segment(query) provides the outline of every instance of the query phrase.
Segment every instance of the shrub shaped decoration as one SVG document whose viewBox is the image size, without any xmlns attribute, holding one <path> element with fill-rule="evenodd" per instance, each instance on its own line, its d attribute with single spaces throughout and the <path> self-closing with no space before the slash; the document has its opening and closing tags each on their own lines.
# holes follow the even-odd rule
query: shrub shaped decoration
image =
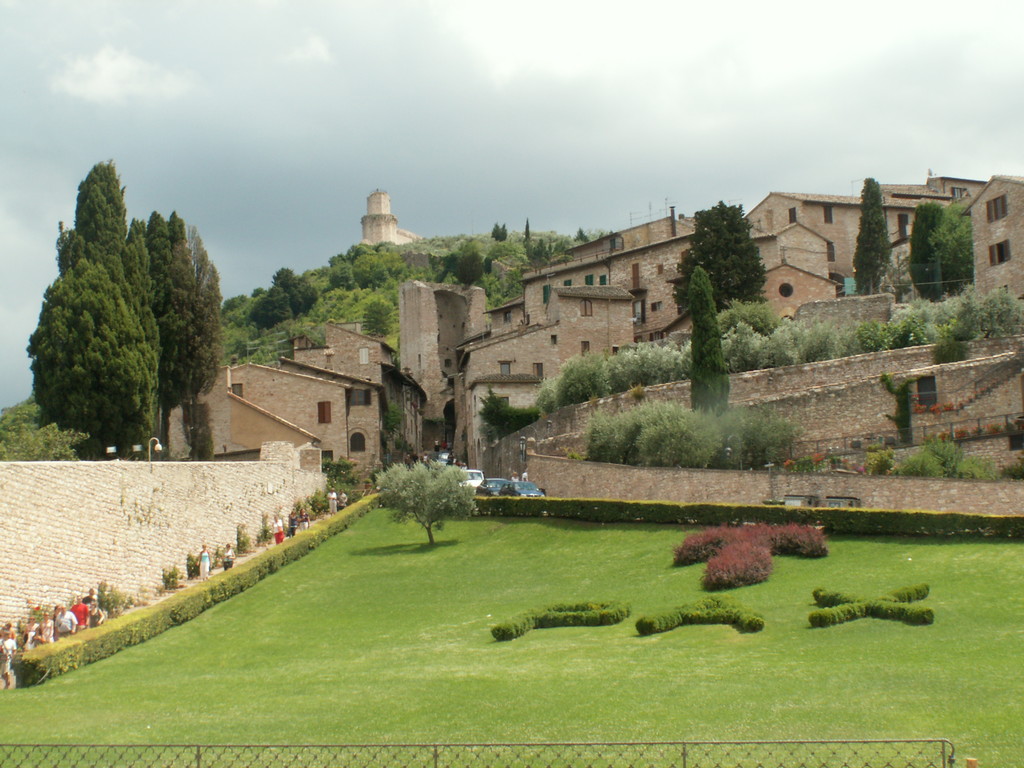
<svg viewBox="0 0 1024 768">
<path fill-rule="evenodd" d="M 808 617 L 810 625 L 817 628 L 831 626 L 866 617 L 899 621 L 913 625 L 931 625 L 934 621 L 934 614 L 931 608 L 912 604 L 929 596 L 930 590 L 928 584 L 918 584 L 894 590 L 876 599 L 865 599 L 842 593 L 820 589 L 814 590 L 812 594 L 819 609 L 811 612 Z"/>
<path fill-rule="evenodd" d="M 721 624 L 730 625 L 740 632 L 749 633 L 761 631 L 764 627 L 764 618 L 728 596 L 713 596 L 702 599 L 691 605 L 686 605 L 667 611 L 640 617 L 636 623 L 637 632 L 641 635 L 648 635 L 669 631 L 679 626 L 701 624 Z"/>
<path fill-rule="evenodd" d="M 536 628 L 591 626 L 605 626 L 619 623 L 629 616 L 630 608 L 627 604 L 615 602 L 589 602 L 585 603 L 557 604 L 538 611 L 529 611 L 492 627 L 491 632 L 496 641 L 506 641 L 515 639 Z"/>
<path fill-rule="evenodd" d="M 699 562 L 708 562 L 701 584 L 708 590 L 724 589 L 763 582 L 769 578 L 773 570 L 772 555 L 793 555 L 807 557 L 822 557 L 828 554 L 827 542 L 823 533 L 814 526 L 790 523 L 782 525 L 761 524 L 738 526 L 720 526 L 689 535 L 674 551 L 674 564 L 687 565 Z"/>
</svg>

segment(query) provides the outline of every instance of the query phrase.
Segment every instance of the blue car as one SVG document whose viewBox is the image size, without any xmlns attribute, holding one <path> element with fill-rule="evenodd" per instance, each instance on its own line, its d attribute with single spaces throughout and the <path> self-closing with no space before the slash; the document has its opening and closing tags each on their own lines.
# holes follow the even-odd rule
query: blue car
<svg viewBox="0 0 1024 768">
<path fill-rule="evenodd" d="M 502 488 L 512 483 L 511 481 L 503 478 L 488 478 L 476 487 L 476 494 L 482 496 L 498 496 Z"/>
</svg>

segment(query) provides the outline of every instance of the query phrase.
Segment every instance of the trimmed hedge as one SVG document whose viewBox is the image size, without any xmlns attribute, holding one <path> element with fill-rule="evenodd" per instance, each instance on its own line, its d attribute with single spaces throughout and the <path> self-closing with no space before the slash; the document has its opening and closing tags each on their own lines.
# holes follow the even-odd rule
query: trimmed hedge
<svg viewBox="0 0 1024 768">
<path fill-rule="evenodd" d="M 38 647 L 25 653 L 22 659 L 22 685 L 33 685 L 110 656 L 127 647 L 141 643 L 175 626 L 187 622 L 212 606 L 248 589 L 270 574 L 311 552 L 327 539 L 344 530 L 373 508 L 374 496 L 348 506 L 336 515 L 274 546 L 229 570 L 218 573 L 205 581 L 187 588 L 150 607 L 143 607 L 58 642 Z"/>
<path fill-rule="evenodd" d="M 763 617 L 747 608 L 730 597 L 724 596 L 713 596 L 702 599 L 691 605 L 687 605 L 659 613 L 647 615 L 639 618 L 636 623 L 637 632 L 643 636 L 669 631 L 679 626 L 701 624 L 705 625 L 716 624 L 732 625 L 739 632 L 749 633 L 761 631 L 765 624 Z"/>
<path fill-rule="evenodd" d="M 822 526 L 827 534 L 1024 538 L 1024 516 L 971 514 L 922 510 L 890 510 L 847 508 L 818 508 L 777 505 L 689 504 L 667 502 L 588 499 L 486 497 L 477 499 L 478 515 L 501 517 L 553 517 L 603 523 L 629 523 L 633 522 L 695 526 L 733 525 L 756 522 L 781 524 L 791 522 Z"/>
<path fill-rule="evenodd" d="M 811 612 L 808 617 L 810 625 L 817 628 L 832 626 L 866 617 L 899 621 L 913 625 L 929 625 L 934 623 L 934 611 L 928 607 L 910 604 L 928 597 L 930 591 L 929 584 L 918 584 L 895 590 L 877 599 L 868 600 L 837 592 L 820 589 L 815 589 L 812 593 L 816 604 L 823 608 Z"/>
<path fill-rule="evenodd" d="M 539 628 L 587 626 L 605 626 L 620 623 L 630 615 L 630 606 L 617 602 L 588 602 L 586 603 L 556 604 L 537 611 L 526 612 L 492 627 L 491 632 L 496 641 L 508 641 L 523 636 L 532 629 Z"/>
</svg>

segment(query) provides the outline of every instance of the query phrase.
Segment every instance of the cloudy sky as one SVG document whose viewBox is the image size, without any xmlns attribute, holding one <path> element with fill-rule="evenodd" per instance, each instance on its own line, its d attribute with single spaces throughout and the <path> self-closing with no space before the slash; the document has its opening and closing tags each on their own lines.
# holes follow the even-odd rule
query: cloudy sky
<svg viewBox="0 0 1024 768">
<path fill-rule="evenodd" d="M 228 297 L 267 285 L 277 267 L 314 268 L 358 241 L 367 195 L 378 187 L 389 192 L 401 227 L 425 235 L 489 231 L 494 222 L 572 233 L 578 228 L 620 229 L 673 206 L 687 214 L 723 200 L 750 208 L 771 190 L 857 194 L 866 175 L 891 183 L 922 183 L 930 167 L 938 174 L 984 179 L 995 173 L 1024 174 L 1024 142 L 1019 131 L 1024 105 L 1023 4 L 992 0 L 973 8 L 960 2 L 664 2 L 421 0 L 196 0 L 151 2 L 0 0 L 0 297 L 0 407 L 20 402 L 32 391 L 26 341 L 36 324 L 43 291 L 56 275 L 54 243 L 60 220 L 72 224 L 77 186 L 96 162 L 115 161 L 131 218 L 176 210 L 201 233 Z"/>
</svg>

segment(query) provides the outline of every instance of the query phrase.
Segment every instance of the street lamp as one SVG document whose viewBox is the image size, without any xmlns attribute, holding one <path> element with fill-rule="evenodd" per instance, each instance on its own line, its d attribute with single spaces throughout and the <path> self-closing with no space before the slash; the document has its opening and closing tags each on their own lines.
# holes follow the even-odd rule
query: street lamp
<svg viewBox="0 0 1024 768">
<path fill-rule="evenodd" d="M 148 443 L 148 459 L 151 464 L 152 460 L 152 454 L 154 450 L 158 453 L 162 452 L 163 448 L 159 441 L 158 437 L 151 437 Z"/>
</svg>

